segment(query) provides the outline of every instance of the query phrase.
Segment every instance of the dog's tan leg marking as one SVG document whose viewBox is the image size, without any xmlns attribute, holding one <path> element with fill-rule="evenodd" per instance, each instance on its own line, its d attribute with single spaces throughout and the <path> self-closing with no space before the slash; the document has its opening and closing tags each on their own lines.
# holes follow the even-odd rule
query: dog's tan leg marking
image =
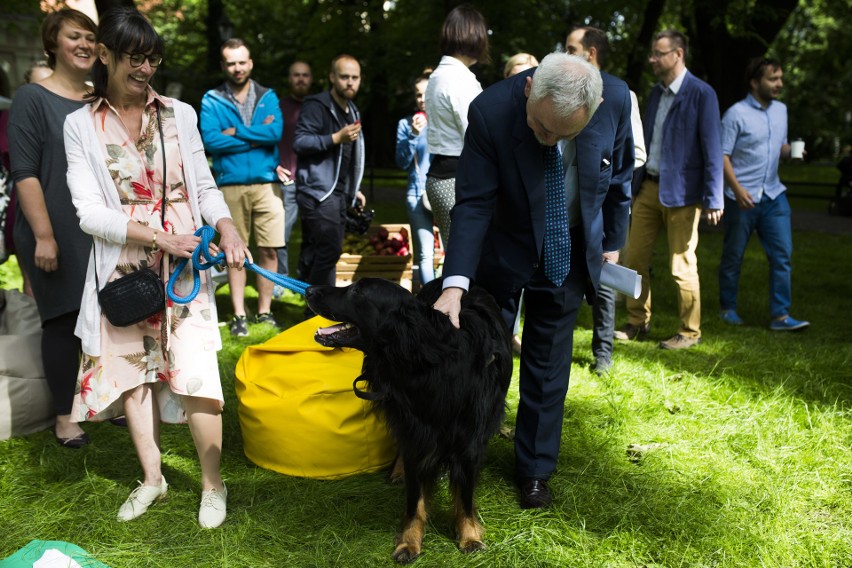
<svg viewBox="0 0 852 568">
<path fill-rule="evenodd" d="M 459 548 L 462 552 L 469 553 L 486 549 L 483 538 L 484 529 L 478 521 L 476 517 L 475 511 L 469 516 L 465 513 L 465 509 L 461 498 L 458 491 L 454 491 L 454 512 L 455 520 L 459 542 Z"/>
<path fill-rule="evenodd" d="M 404 464 L 401 454 L 397 454 L 397 456 L 390 474 L 389 477 L 389 481 L 394 484 L 403 483 L 405 475 Z"/>
<path fill-rule="evenodd" d="M 427 516 L 424 497 L 421 493 L 417 506 L 417 511 L 414 517 L 404 519 L 401 534 L 397 536 L 396 547 L 391 558 L 397 562 L 405 564 L 413 561 L 420 555 Z"/>
</svg>

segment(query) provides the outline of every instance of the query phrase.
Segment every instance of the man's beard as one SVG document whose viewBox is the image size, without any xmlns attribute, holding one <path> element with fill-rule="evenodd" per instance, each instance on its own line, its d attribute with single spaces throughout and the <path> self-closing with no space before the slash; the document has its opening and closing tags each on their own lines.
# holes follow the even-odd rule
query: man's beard
<svg viewBox="0 0 852 568">
<path fill-rule="evenodd" d="M 291 92 L 296 95 L 303 96 L 307 95 L 310 90 L 310 86 L 306 83 L 298 83 L 291 86 Z"/>
<path fill-rule="evenodd" d="M 334 85 L 334 90 L 337 95 L 341 98 L 347 100 L 352 100 L 357 93 L 357 91 L 352 90 L 351 95 L 344 89 L 341 89 Z"/>
<path fill-rule="evenodd" d="M 228 78 L 228 82 L 234 87 L 240 87 L 246 84 L 251 76 L 245 75 L 239 80 L 230 75 Z"/>
</svg>

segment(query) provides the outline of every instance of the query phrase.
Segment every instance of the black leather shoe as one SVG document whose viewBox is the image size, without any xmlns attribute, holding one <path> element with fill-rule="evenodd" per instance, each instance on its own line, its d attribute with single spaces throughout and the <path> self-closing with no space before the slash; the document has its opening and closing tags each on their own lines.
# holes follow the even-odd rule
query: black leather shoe
<svg viewBox="0 0 852 568">
<path fill-rule="evenodd" d="M 61 446 L 70 449 L 79 449 L 90 443 L 90 439 L 86 433 L 84 433 L 79 436 L 72 438 L 62 438 L 57 435 L 55 428 L 53 432 L 56 442 Z"/>
<path fill-rule="evenodd" d="M 535 478 L 521 478 L 518 483 L 520 494 L 520 507 L 523 509 L 539 509 L 548 507 L 552 502 L 552 496 L 546 480 Z"/>
</svg>

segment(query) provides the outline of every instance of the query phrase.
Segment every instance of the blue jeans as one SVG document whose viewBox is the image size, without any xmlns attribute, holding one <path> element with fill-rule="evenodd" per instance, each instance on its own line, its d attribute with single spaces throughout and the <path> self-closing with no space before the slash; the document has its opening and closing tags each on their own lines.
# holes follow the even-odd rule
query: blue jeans
<svg viewBox="0 0 852 568">
<path fill-rule="evenodd" d="M 735 310 L 737 306 L 737 294 L 743 256 L 752 233 L 756 231 L 766 254 L 769 266 L 770 317 L 776 318 L 788 315 L 791 302 L 791 257 L 792 251 L 791 212 L 785 193 L 772 200 L 765 197 L 751 209 L 740 209 L 735 201 L 726 197 L 724 214 L 725 230 L 723 249 L 719 270 L 720 306 L 722 310 Z"/>
<path fill-rule="evenodd" d="M 285 215 L 285 246 L 277 249 L 278 267 L 277 274 L 289 275 L 288 261 L 288 246 L 292 229 L 298 219 L 298 205 L 296 201 L 296 185 L 294 183 L 286 185 L 281 184 Z"/>
<path fill-rule="evenodd" d="M 422 196 L 419 198 L 409 195 L 407 199 L 407 210 L 412 234 L 410 238 L 413 250 L 414 265 L 418 266 L 421 284 L 425 284 L 435 279 L 434 266 L 434 244 L 433 221 L 431 212 L 424 207 Z"/>
</svg>

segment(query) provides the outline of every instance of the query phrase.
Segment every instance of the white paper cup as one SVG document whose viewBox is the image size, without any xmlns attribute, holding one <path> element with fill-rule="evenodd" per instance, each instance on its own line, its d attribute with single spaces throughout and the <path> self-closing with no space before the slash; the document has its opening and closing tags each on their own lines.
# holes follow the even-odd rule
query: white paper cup
<svg viewBox="0 0 852 568">
<path fill-rule="evenodd" d="M 805 142 L 802 140 L 796 140 L 791 142 L 791 159 L 803 159 L 803 155 L 805 147 Z"/>
</svg>

